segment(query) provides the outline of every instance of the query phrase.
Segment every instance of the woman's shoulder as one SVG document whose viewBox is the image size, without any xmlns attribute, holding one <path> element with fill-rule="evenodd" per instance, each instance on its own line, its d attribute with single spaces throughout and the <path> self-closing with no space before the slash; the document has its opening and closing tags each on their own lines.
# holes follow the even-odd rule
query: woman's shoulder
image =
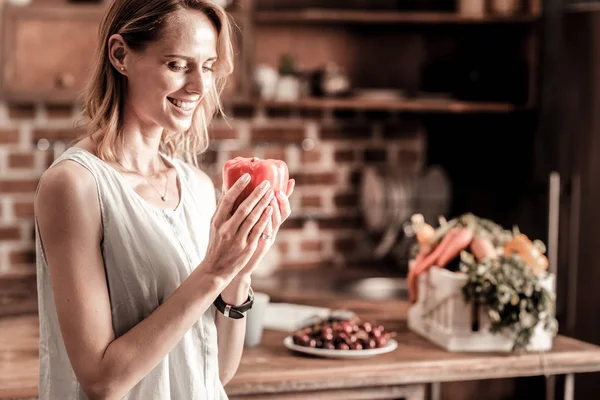
<svg viewBox="0 0 600 400">
<path fill-rule="evenodd" d="M 86 215 L 86 221 L 93 223 L 94 219 L 88 217 L 95 216 L 100 221 L 100 216 L 96 182 L 90 171 L 80 164 L 72 160 L 65 159 L 45 171 L 40 178 L 34 201 L 34 212 L 37 217 L 46 220 L 50 219 L 55 224 L 65 218 L 80 218 Z M 91 212 L 94 207 L 97 212 Z"/>
<path fill-rule="evenodd" d="M 45 191 L 62 196 L 73 195 L 92 192 L 96 190 L 96 184 L 93 174 L 85 167 L 76 161 L 69 159 L 64 159 L 47 169 L 40 178 L 39 183 L 39 191 L 43 187 Z"/>
</svg>

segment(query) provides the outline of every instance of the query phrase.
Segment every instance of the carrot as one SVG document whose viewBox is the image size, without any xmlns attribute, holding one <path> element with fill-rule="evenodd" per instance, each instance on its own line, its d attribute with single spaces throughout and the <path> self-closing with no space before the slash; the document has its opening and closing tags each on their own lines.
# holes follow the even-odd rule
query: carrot
<svg viewBox="0 0 600 400">
<path fill-rule="evenodd" d="M 430 244 L 435 234 L 435 229 L 429 224 L 425 223 L 424 218 L 422 214 L 414 214 L 411 218 L 411 223 L 416 235 L 418 241 L 420 245 Z"/>
<path fill-rule="evenodd" d="M 408 279 L 408 285 L 410 298 L 411 302 L 415 303 L 417 296 L 417 285 L 416 281 L 418 276 L 419 275 L 435 263 L 440 255 L 448 245 L 453 240 L 454 236 L 460 232 L 459 227 L 452 227 L 432 252 L 425 257 L 418 263 L 415 264 L 414 267 L 409 270 Z"/>
<path fill-rule="evenodd" d="M 471 251 L 477 260 L 480 261 L 486 259 L 493 259 L 497 258 L 497 253 L 491 241 L 487 237 L 476 235 L 471 242 L 470 247 Z"/>
<path fill-rule="evenodd" d="M 461 251 L 468 247 L 473 239 L 473 230 L 466 228 L 459 228 L 458 232 L 440 255 L 436 263 L 438 267 L 443 268 L 455 257 L 459 255 Z"/>
<path fill-rule="evenodd" d="M 420 247 L 419 252 L 415 258 L 415 265 L 419 264 L 431 251 L 433 247 L 429 244 L 421 244 Z"/>
<path fill-rule="evenodd" d="M 433 245 L 432 240 L 435 234 L 435 229 L 429 224 L 425 223 L 424 218 L 422 214 L 415 214 L 411 216 L 411 222 L 417 241 L 419 245 L 419 251 L 415 258 L 415 265 L 419 263 L 432 251 Z"/>
<path fill-rule="evenodd" d="M 548 266 L 548 260 L 526 235 L 522 234 L 516 234 L 512 240 L 505 244 L 504 251 L 505 255 L 509 256 L 515 253 L 519 254 L 525 262 L 527 264 L 531 267 L 536 274 L 540 274 L 547 270 Z"/>
</svg>

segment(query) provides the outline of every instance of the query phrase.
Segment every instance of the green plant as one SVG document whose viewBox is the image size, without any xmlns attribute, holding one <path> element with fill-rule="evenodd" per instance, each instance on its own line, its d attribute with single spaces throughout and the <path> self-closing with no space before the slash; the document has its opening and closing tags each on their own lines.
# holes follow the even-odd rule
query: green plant
<svg viewBox="0 0 600 400">
<path fill-rule="evenodd" d="M 278 68 L 280 76 L 290 75 L 294 75 L 297 73 L 295 60 L 293 56 L 289 54 L 284 54 L 280 56 L 279 63 L 279 68 Z"/>
<path fill-rule="evenodd" d="M 462 290 L 464 297 L 467 302 L 486 309 L 491 321 L 490 331 L 494 333 L 508 331 L 514 335 L 514 350 L 524 350 L 529 343 L 537 324 L 541 322 L 546 330 L 556 335 L 558 328 L 558 323 L 554 316 L 554 295 L 543 287 L 541 281 L 542 277 L 535 275 L 533 271 L 518 255 L 508 256 L 500 256 L 496 259 L 477 262 L 471 254 L 464 251 L 461 255 L 461 268 L 468 276 L 468 280 Z"/>
</svg>

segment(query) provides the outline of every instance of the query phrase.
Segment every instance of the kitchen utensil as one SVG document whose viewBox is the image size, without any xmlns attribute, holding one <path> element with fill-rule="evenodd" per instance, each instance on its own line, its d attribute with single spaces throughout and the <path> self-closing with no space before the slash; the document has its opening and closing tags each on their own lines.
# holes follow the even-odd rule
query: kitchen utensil
<svg viewBox="0 0 600 400">
<path fill-rule="evenodd" d="M 292 336 L 287 336 L 283 342 L 285 347 L 293 351 L 310 355 L 328 358 L 347 359 L 365 358 L 387 353 L 393 351 L 398 347 L 398 343 L 394 339 L 390 339 L 385 346 L 381 348 L 361 350 L 331 350 L 307 347 L 294 344 Z"/>
<path fill-rule="evenodd" d="M 430 166 L 426 172 L 418 181 L 415 188 L 415 212 L 419 212 L 423 215 L 426 222 L 431 223 L 438 220 L 439 215 L 447 217 L 450 210 L 450 204 L 452 192 L 451 187 L 451 183 L 447 173 L 441 166 Z"/>
<path fill-rule="evenodd" d="M 361 184 L 361 202 L 365 223 L 368 229 L 373 232 L 380 232 L 386 227 L 387 211 L 387 204 L 384 178 L 380 175 L 375 167 L 366 167 L 363 173 Z"/>
</svg>

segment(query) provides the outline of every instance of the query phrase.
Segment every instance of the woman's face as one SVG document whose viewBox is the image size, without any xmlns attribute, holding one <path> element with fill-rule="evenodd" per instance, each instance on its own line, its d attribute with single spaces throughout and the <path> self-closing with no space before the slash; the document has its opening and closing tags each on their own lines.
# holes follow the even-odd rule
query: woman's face
<svg viewBox="0 0 600 400">
<path fill-rule="evenodd" d="M 192 10 L 180 10 L 167 20 L 163 32 L 163 37 L 157 41 L 149 44 L 143 52 L 130 52 L 126 65 L 128 85 L 127 107 L 126 114 L 134 116 L 140 122 L 142 129 L 162 128 L 172 132 L 184 132 L 190 128 L 194 114 L 207 92 L 213 88 L 213 70 L 217 55 L 216 51 L 217 31 L 203 12 Z"/>
</svg>

